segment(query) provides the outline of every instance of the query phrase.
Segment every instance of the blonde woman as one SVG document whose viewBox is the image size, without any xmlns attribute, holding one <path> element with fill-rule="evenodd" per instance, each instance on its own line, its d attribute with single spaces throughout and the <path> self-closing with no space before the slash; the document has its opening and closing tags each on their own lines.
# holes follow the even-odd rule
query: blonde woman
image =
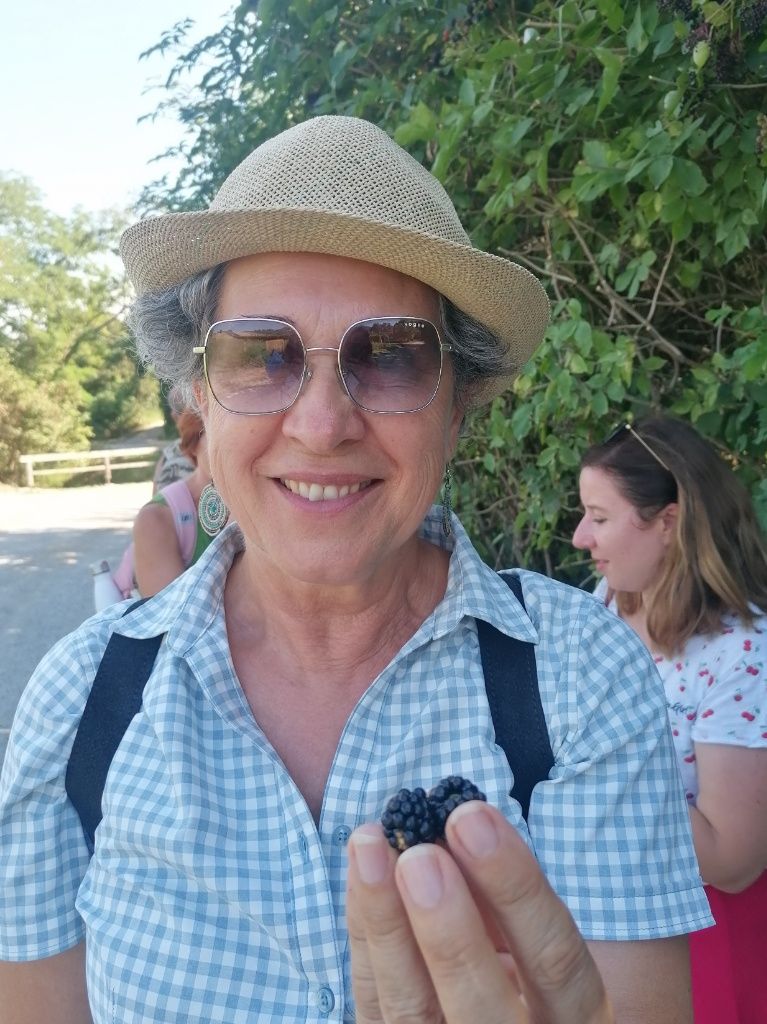
<svg viewBox="0 0 767 1024">
<path fill-rule="evenodd" d="M 767 695 L 767 556 L 750 498 L 722 457 L 688 425 L 664 417 L 622 427 L 585 454 L 579 479 L 584 514 L 573 536 L 574 546 L 589 550 L 602 577 L 596 593 L 638 633 L 653 655 L 664 682 L 672 732 L 691 817 L 696 851 L 717 926 L 691 937 L 695 1024 L 753 1024 L 764 1019 L 767 996 L 763 960 L 767 942 Z"/>
</svg>

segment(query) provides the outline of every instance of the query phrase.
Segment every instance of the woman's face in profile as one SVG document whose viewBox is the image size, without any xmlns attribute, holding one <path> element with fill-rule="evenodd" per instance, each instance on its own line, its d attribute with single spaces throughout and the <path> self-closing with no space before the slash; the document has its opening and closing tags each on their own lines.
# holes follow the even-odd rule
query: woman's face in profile
<svg viewBox="0 0 767 1024">
<path fill-rule="evenodd" d="M 649 590 L 658 581 L 666 554 L 668 542 L 662 514 L 648 523 L 641 520 L 636 508 L 622 495 L 611 475 L 598 467 L 586 467 L 581 472 L 579 480 L 580 497 L 584 512 L 573 536 L 573 543 L 576 548 L 588 550 L 595 563 L 596 571 L 605 576 L 609 586 L 615 590 L 627 592 L 641 592 Z"/>
<path fill-rule="evenodd" d="M 449 356 L 445 362 L 441 384 L 431 404 L 417 412 L 384 415 L 364 411 L 349 398 L 339 380 L 336 349 L 346 329 L 357 321 L 373 317 L 421 317 L 440 325 L 438 298 L 434 291 L 422 283 L 387 268 L 347 258 L 307 253 L 269 253 L 242 258 L 227 265 L 216 318 L 269 317 L 289 322 L 297 328 L 307 348 L 331 348 L 307 354 L 311 375 L 294 404 L 285 412 L 254 416 L 238 415 L 224 410 L 207 390 L 199 395 L 206 426 L 212 477 L 251 546 L 255 545 L 283 572 L 297 579 L 328 584 L 359 583 L 393 559 L 406 559 L 415 534 L 440 486 L 445 466 L 455 446 L 461 415 L 454 403 Z"/>
</svg>

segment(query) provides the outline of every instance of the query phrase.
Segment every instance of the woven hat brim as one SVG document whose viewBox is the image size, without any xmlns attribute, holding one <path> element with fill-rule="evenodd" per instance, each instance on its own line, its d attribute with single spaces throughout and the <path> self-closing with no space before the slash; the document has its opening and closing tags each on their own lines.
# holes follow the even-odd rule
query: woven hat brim
<svg viewBox="0 0 767 1024">
<path fill-rule="evenodd" d="M 313 252 L 359 259 L 393 269 L 424 282 L 494 332 L 503 346 L 504 375 L 488 379 L 471 397 L 471 405 L 482 405 L 507 389 L 521 367 L 541 341 L 549 321 L 549 302 L 542 285 L 529 271 L 515 263 L 472 247 L 413 230 L 339 213 L 309 209 L 214 210 L 166 215 L 142 220 L 128 229 L 121 238 L 120 253 L 138 294 L 161 291 L 213 266 L 247 255 L 270 252 Z"/>
</svg>

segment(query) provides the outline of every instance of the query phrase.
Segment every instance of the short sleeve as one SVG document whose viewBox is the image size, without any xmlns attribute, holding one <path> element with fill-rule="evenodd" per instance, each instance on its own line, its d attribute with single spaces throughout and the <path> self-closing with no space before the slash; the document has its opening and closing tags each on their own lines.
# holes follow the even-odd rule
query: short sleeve
<svg viewBox="0 0 767 1024">
<path fill-rule="evenodd" d="M 74 946 L 84 935 L 83 923 L 75 909 L 75 896 L 90 862 L 78 815 L 65 793 L 64 780 L 67 762 L 103 645 L 93 631 L 82 628 L 57 643 L 42 660 L 22 695 L 16 711 L 0 779 L 0 959 L 15 961 L 33 960 L 56 954 Z M 104 617 L 99 633 L 106 633 L 109 624 Z"/>
<path fill-rule="evenodd" d="M 663 937 L 693 931 L 712 923 L 697 867 L 688 814 L 668 724 L 663 686 L 649 653 L 633 631 L 599 602 L 591 600 L 570 611 L 571 625 L 552 704 L 547 707 L 555 762 L 549 780 L 537 786 L 533 796 L 529 822 L 536 853 L 556 891 L 566 902 L 585 937 L 612 940 Z"/>
<path fill-rule="evenodd" d="M 752 628 L 737 622 L 724 628 L 720 635 L 712 638 L 701 638 L 699 657 L 687 669 L 694 671 L 700 689 L 700 699 L 690 737 L 696 743 L 714 743 L 754 748 L 767 747 L 767 673 L 765 663 L 767 648 L 763 617 Z"/>
</svg>

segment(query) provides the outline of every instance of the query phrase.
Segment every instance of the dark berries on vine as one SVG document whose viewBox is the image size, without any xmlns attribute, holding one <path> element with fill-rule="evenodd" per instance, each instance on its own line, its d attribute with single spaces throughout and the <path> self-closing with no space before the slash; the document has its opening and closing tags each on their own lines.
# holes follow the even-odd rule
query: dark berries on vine
<svg viewBox="0 0 767 1024">
<path fill-rule="evenodd" d="M 381 821 L 387 840 L 391 846 L 401 852 L 413 846 L 423 843 L 432 843 L 444 838 L 446 821 L 450 813 L 461 804 L 473 800 L 486 801 L 486 796 L 469 780 L 454 775 L 442 779 L 428 794 L 420 787 L 413 790 L 402 789 L 387 802 Z"/>
<path fill-rule="evenodd" d="M 388 801 L 381 819 L 382 825 L 389 844 L 400 852 L 421 843 L 435 842 L 437 837 L 434 825 L 432 808 L 424 790 L 419 787 L 414 790 L 402 789 Z"/>
<path fill-rule="evenodd" d="M 687 53 L 692 52 L 697 44 L 701 42 L 708 42 L 711 34 L 710 28 L 707 23 L 703 22 L 693 28 L 691 28 L 682 44 L 682 52 Z"/>
<path fill-rule="evenodd" d="M 723 44 L 718 47 L 715 60 L 715 78 L 718 83 L 723 84 L 730 82 L 737 82 L 742 76 L 740 71 L 738 58 L 732 51 L 729 45 Z"/>
<path fill-rule="evenodd" d="M 459 776 L 452 775 L 442 780 L 428 793 L 428 799 L 432 807 L 436 831 L 440 838 L 444 836 L 446 822 L 449 815 L 459 805 L 472 800 L 479 800 L 486 801 L 486 796 L 470 781 Z"/>
<path fill-rule="evenodd" d="M 663 12 L 671 13 L 684 20 L 690 20 L 693 16 L 693 10 L 691 0 L 658 0 L 658 8 Z"/>
<path fill-rule="evenodd" d="M 741 30 L 744 34 L 750 34 L 758 31 L 767 18 L 767 0 L 756 0 L 758 1 L 741 11 L 739 18 Z"/>
</svg>

